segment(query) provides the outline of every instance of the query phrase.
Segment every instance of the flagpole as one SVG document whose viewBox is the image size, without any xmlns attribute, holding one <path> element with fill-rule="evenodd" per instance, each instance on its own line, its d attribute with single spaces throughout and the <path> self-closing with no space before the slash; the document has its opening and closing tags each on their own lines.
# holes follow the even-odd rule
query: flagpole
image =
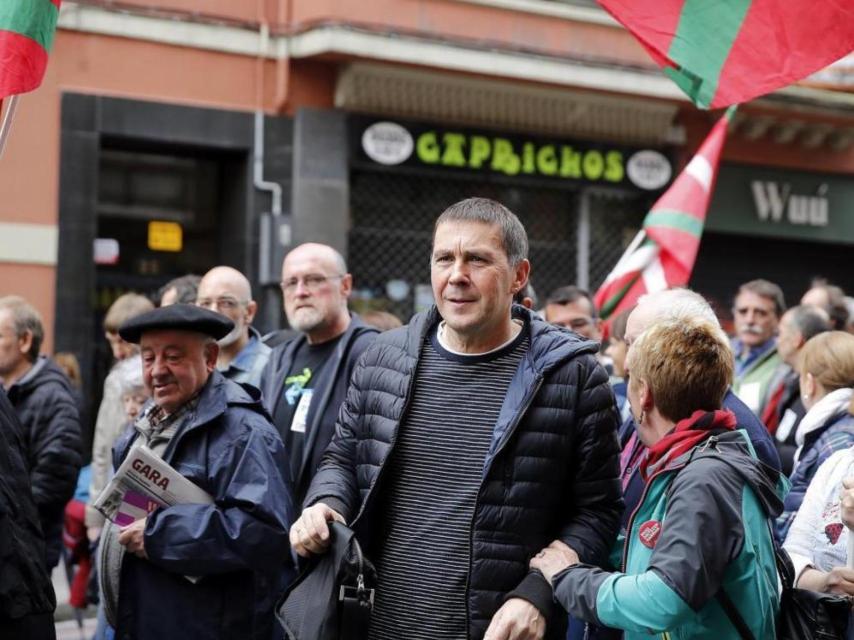
<svg viewBox="0 0 854 640">
<path fill-rule="evenodd" d="M 8 99 L 8 103 L 3 116 L 2 122 L 0 122 L 0 158 L 2 158 L 9 135 L 12 123 L 16 109 L 19 95 L 13 95 Z"/>
</svg>

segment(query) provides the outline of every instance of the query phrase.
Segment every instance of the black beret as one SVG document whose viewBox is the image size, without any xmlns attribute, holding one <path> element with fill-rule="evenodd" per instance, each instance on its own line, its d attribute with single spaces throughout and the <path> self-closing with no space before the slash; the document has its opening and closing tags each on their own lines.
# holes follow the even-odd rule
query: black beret
<svg viewBox="0 0 854 640">
<path fill-rule="evenodd" d="M 143 332 L 151 330 L 179 330 L 196 332 L 211 336 L 217 340 L 227 335 L 234 327 L 234 323 L 225 316 L 205 308 L 189 304 L 173 304 L 144 313 L 125 322 L 119 327 L 118 332 L 122 339 L 128 342 L 139 344 Z"/>
</svg>

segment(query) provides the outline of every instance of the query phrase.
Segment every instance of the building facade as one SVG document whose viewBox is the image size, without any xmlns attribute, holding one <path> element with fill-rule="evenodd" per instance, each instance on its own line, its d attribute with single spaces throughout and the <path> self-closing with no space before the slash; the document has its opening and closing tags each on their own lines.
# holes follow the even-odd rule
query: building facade
<svg viewBox="0 0 854 640">
<path fill-rule="evenodd" d="M 108 361 L 99 325 L 105 308 L 124 290 L 152 292 L 172 277 L 228 263 L 250 275 L 261 308 L 258 326 L 267 331 L 282 325 L 278 266 L 287 247 L 309 240 L 331 243 L 347 256 L 355 278 L 355 307 L 389 309 L 404 319 L 430 302 L 428 257 L 433 218 L 448 204 L 473 194 L 497 198 L 519 214 L 530 233 L 534 284 L 540 293 L 574 282 L 595 290 L 641 224 L 646 211 L 706 135 L 718 114 L 697 111 L 655 66 L 635 40 L 592 2 L 544 0 L 376 0 L 368 3 L 345 0 L 122 0 L 65 0 L 46 81 L 38 91 L 22 97 L 0 173 L 0 292 L 24 294 L 43 312 L 49 331 L 47 349 L 73 351 L 94 388 Z M 853 288 L 845 262 L 854 241 L 854 200 L 848 197 L 854 175 L 854 95 L 800 84 L 741 107 L 731 134 L 692 285 L 727 307 L 737 284 L 757 276 L 779 280 L 791 299 L 801 294 L 814 274 Z"/>
</svg>

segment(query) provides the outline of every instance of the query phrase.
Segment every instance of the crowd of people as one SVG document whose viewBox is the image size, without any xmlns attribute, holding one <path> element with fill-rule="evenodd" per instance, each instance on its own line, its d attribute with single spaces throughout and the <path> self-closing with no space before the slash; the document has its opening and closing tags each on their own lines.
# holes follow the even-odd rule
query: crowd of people
<svg viewBox="0 0 854 640">
<path fill-rule="evenodd" d="M 746 281 L 733 297 L 734 337 L 728 337 L 708 301 L 688 288 L 657 292 L 603 324 L 589 293 L 572 284 L 554 290 L 541 307 L 529 282 L 528 237 L 517 217 L 499 202 L 472 197 L 449 207 L 436 219 L 430 261 L 435 306 L 405 324 L 387 312 L 358 315 L 347 307 L 354 282 L 343 257 L 332 247 L 311 242 L 292 249 L 283 261 L 281 288 L 289 329 L 262 336 L 252 325 L 257 309 L 247 277 L 230 266 L 216 266 L 201 277 L 185 276 L 166 284 L 155 301 L 133 292 L 116 299 L 103 319 L 114 360 L 94 422 L 92 455 L 80 450 L 87 419 L 74 357 L 41 355 L 44 330 L 38 312 L 21 296 L 0 297 L 0 608 L 0 638 L 52 639 L 55 598 L 48 574 L 62 558 L 77 565 L 71 595 L 75 607 L 98 602 L 97 639 L 282 638 L 273 609 L 295 577 L 330 547 L 330 521 L 350 526 L 377 571 L 369 640 L 529 640 L 574 638 L 773 638 L 781 600 L 775 556 L 780 546 L 790 555 L 799 588 L 854 596 L 847 537 L 854 526 L 854 347 L 845 292 L 819 280 L 788 310 L 780 287 L 767 280 Z M 124 527 L 107 520 L 95 504 L 121 463 L 144 446 L 209 495 L 211 501 L 159 507 Z"/>
</svg>

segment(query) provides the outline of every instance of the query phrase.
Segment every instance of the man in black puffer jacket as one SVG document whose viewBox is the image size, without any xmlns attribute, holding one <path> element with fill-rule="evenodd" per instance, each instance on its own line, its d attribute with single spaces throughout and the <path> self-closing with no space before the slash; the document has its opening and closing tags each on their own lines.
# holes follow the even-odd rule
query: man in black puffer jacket
<svg viewBox="0 0 854 640">
<path fill-rule="evenodd" d="M 51 640 L 54 636 L 53 611 L 55 607 L 55 596 L 47 569 L 43 566 L 44 546 L 37 513 L 29 486 L 29 479 L 21 434 L 22 428 L 4 392 L 0 389 L 0 638 L 7 640 Z"/>
<path fill-rule="evenodd" d="M 37 311 L 22 298 L 10 296 L 0 299 L 0 378 L 23 428 L 23 439 L 33 498 L 37 507 L 46 545 L 46 566 L 50 571 L 58 562 L 61 552 L 64 509 L 74 492 L 81 463 L 81 431 L 77 406 L 71 385 L 66 376 L 52 360 L 38 355 L 44 335 L 42 323 Z"/>
<path fill-rule="evenodd" d="M 622 507 L 616 432 L 618 418 L 607 374 L 595 359 L 598 344 L 541 321 L 521 306 L 511 306 L 513 295 L 525 286 L 530 268 L 525 230 L 514 214 L 496 202 L 476 197 L 453 205 L 435 223 L 430 275 L 437 306 L 402 328 L 381 334 L 358 362 L 332 440 L 305 499 L 303 515 L 291 529 L 291 543 L 301 556 L 323 552 L 329 543 L 327 521 L 337 519 L 351 524 L 378 568 L 378 582 L 369 640 L 535 640 L 565 636 L 565 617 L 556 610 L 547 583 L 540 573 L 529 573 L 526 562 L 554 537 L 563 540 L 589 564 L 603 560 L 615 539 Z"/>
</svg>

